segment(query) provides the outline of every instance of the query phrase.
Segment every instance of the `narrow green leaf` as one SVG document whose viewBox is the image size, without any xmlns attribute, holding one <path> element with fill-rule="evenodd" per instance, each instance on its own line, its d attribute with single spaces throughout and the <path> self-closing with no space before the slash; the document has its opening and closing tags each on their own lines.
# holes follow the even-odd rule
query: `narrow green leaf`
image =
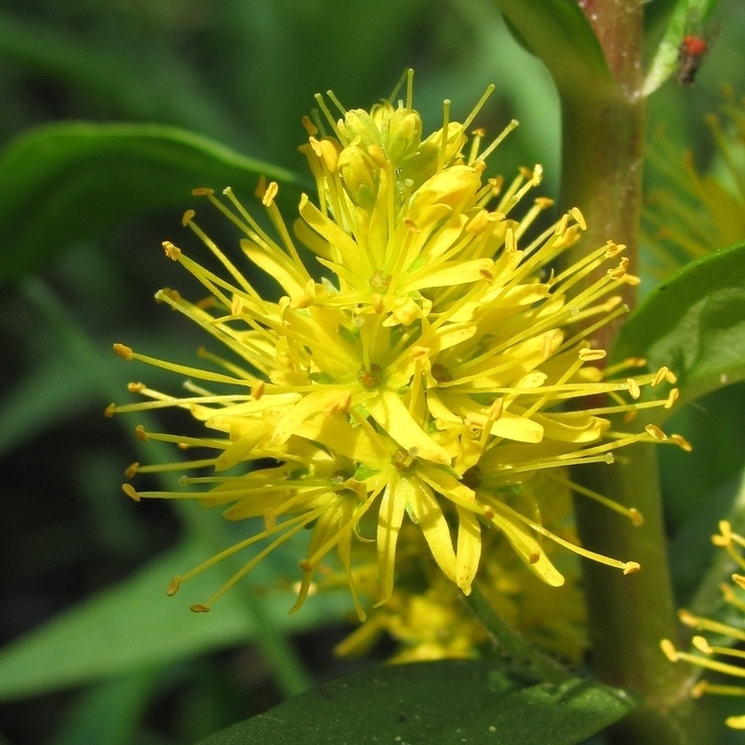
<svg viewBox="0 0 745 745">
<path fill-rule="evenodd" d="M 510 26 L 517 34 L 521 43 L 543 61 L 563 95 L 583 94 L 578 87 L 592 84 L 603 85 L 613 82 L 599 42 L 578 3 L 573 0 L 494 0 L 504 15 Z"/>
<path fill-rule="evenodd" d="M 295 600 L 291 592 L 271 592 L 251 598 L 261 609 L 261 613 L 250 613 L 246 607 L 245 595 L 237 592 L 226 594 L 211 614 L 194 614 L 188 611 L 189 601 L 209 596 L 214 589 L 214 573 L 197 576 L 174 598 L 165 597 L 165 590 L 173 576 L 198 564 L 205 556 L 205 547 L 194 542 L 176 548 L 121 584 L 91 597 L 0 650 L 0 700 L 21 697 L 119 675 L 184 658 L 257 638 L 256 617 L 284 632 L 296 632 L 350 612 L 351 604 L 347 593 L 320 593 L 308 600 L 301 613 L 289 615 L 288 610 Z"/>
<path fill-rule="evenodd" d="M 662 85 L 679 67 L 679 52 L 685 33 L 703 34 L 703 25 L 710 16 L 719 0 L 678 0 L 670 16 L 664 33 L 653 59 L 648 73 L 645 79 L 642 91 L 644 95 L 649 95 Z"/>
<path fill-rule="evenodd" d="M 247 745 L 257 743 L 304 745 L 326 745 L 330 743 L 406 743 L 410 745 L 450 745 L 463 742 L 496 745 L 571 745 L 578 743 L 617 720 L 633 709 L 637 703 L 622 691 L 575 678 L 559 685 L 543 684 L 525 687 L 508 677 L 486 661 L 445 660 L 436 662 L 380 667 L 333 681 L 285 702 L 266 713 L 235 725 L 202 741 L 201 745 Z"/>
<path fill-rule="evenodd" d="M 635 310 L 621 329 L 611 355 L 612 362 L 630 357 L 645 357 L 651 370 L 667 365 L 677 375 L 681 401 L 690 401 L 708 392 L 745 378 L 745 243 L 714 252 L 686 265 L 670 279 L 656 287 L 645 301 Z"/>
<path fill-rule="evenodd" d="M 2 249 L 0 264 L 0 282 L 15 279 L 32 270 L 74 241 L 92 237 L 127 220 L 165 208 L 188 206 L 191 188 L 210 187 L 219 190 L 229 185 L 245 200 L 251 199 L 260 174 L 287 187 L 280 190 L 282 196 L 298 197 L 298 178 L 289 172 L 243 156 L 202 136 L 176 128 L 158 125 L 73 123 L 43 126 L 12 141 L 0 154 L 0 245 Z"/>
</svg>

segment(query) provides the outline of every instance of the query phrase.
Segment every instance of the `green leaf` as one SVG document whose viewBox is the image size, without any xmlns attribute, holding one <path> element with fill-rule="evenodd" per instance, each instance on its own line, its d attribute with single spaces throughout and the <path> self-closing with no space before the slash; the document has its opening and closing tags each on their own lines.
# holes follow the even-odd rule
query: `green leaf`
<svg viewBox="0 0 745 745">
<path fill-rule="evenodd" d="M 597 86 L 613 83 L 601 46 L 579 4 L 573 0 L 494 0 L 504 15 L 510 27 L 516 33 L 519 42 L 543 61 L 564 96 L 583 92 L 577 87 L 594 82 Z"/>
<path fill-rule="evenodd" d="M 0 245 L 3 251 L 0 263 L 0 282 L 15 279 L 32 270 L 74 241 L 93 237 L 127 220 L 165 208 L 189 206 L 191 188 L 232 186 L 240 198 L 251 199 L 260 174 L 284 184 L 279 194 L 297 199 L 299 179 L 289 172 L 243 156 L 204 137 L 176 128 L 157 125 L 75 123 L 43 126 L 12 141 L 0 154 Z"/>
<path fill-rule="evenodd" d="M 110 745 L 128 745 L 134 741 L 142 719 L 155 693 L 167 677 L 167 671 L 155 668 L 129 675 L 95 686 L 84 692 L 67 712 L 60 728 L 46 745 L 75 745 L 98 742 Z"/>
<path fill-rule="evenodd" d="M 662 38 L 659 44 L 648 73 L 645 79 L 642 91 L 644 95 L 649 95 L 662 85 L 679 67 L 679 52 L 685 33 L 703 33 L 703 24 L 710 16 L 719 0 L 678 0 L 670 16 Z"/>
<path fill-rule="evenodd" d="M 463 742 L 496 745 L 570 745 L 578 743 L 619 719 L 634 708 L 636 702 L 624 692 L 576 678 L 559 685 L 547 683 L 525 687 L 510 679 L 487 661 L 446 660 L 435 662 L 379 667 L 333 681 L 285 702 L 266 713 L 237 724 L 202 741 L 201 745 L 247 745 L 257 743 L 304 745 L 326 745 L 330 743 L 405 743 L 409 745 L 450 745 Z"/>
<path fill-rule="evenodd" d="M 677 375 L 681 401 L 690 401 L 706 393 L 745 378 L 745 243 L 716 251 L 686 265 L 670 279 L 657 286 L 645 301 L 631 315 L 618 334 L 611 358 L 615 362 L 631 357 L 645 357 L 650 370 L 666 365 Z"/>
<path fill-rule="evenodd" d="M 291 592 L 272 592 L 250 598 L 258 609 L 247 609 L 245 596 L 237 591 L 225 595 L 210 614 L 194 614 L 188 611 L 189 602 L 209 596 L 214 589 L 214 573 L 196 576 L 175 598 L 166 598 L 165 591 L 172 577 L 204 560 L 204 546 L 194 542 L 179 547 L 147 566 L 133 577 L 86 600 L 0 650 L 0 700 L 16 698 L 132 672 L 254 639 L 261 633 L 256 624 L 262 623 L 284 632 L 296 632 L 350 612 L 351 604 L 347 593 L 319 593 L 307 602 L 301 613 L 287 615 L 295 599 Z"/>
<path fill-rule="evenodd" d="M 208 132 L 213 136 L 237 142 L 245 140 L 245 134 L 231 118 L 231 109 L 217 100 L 214 88 L 200 79 L 185 61 L 185 55 L 179 58 L 159 34 L 138 36 L 138 44 L 133 44 L 127 30 L 117 23 L 122 17 L 115 12 L 105 21 L 105 10 L 98 19 L 103 33 L 83 33 L 68 30 L 72 19 L 63 12 L 47 17 L 48 27 L 41 12 L 28 23 L 0 9 L 0 58 L 5 69 L 21 69 L 29 75 L 46 79 L 57 88 L 82 93 L 107 108 L 111 117 L 155 122 Z"/>
</svg>

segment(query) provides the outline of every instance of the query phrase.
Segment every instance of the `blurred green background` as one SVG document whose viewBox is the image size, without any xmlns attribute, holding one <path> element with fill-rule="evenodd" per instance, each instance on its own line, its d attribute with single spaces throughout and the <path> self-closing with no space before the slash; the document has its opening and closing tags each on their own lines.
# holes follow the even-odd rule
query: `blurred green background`
<svg viewBox="0 0 745 745">
<path fill-rule="evenodd" d="M 190 189 L 227 183 L 188 183 L 179 209 L 158 209 L 71 245 L 51 229 L 39 246 L 40 261 L 3 285 L 0 300 L 0 340 L 6 361 L 0 368 L 0 453 L 4 488 L 0 502 L 0 642 L 8 645 L 0 654 L 0 745 L 101 743 L 188 744 L 239 719 L 259 713 L 289 694 L 353 667 L 334 659 L 331 650 L 348 629 L 349 600 L 341 594 L 311 599 L 300 615 L 287 617 L 291 594 L 278 578 L 293 564 L 292 553 L 278 553 L 206 616 L 193 616 L 186 608 L 220 584 L 219 573 L 170 600 L 162 592 L 173 573 L 186 570 L 245 531 L 193 506 L 129 502 L 121 492 L 124 470 L 133 460 L 160 460 L 157 450 L 140 456 L 130 433 L 141 417 L 103 418 L 107 403 L 127 401 L 126 381 L 144 379 L 155 388 L 177 389 L 169 375 L 126 365 L 110 351 L 117 340 L 157 356 L 189 362 L 204 339 L 181 319 L 152 303 L 155 290 L 168 285 L 189 294 L 194 288 L 177 265 L 162 259 L 161 240 L 191 243 L 180 224 L 182 210 L 196 205 Z M 0 136 L 4 146 L 38 125 L 70 121 L 159 123 L 196 132 L 248 156 L 281 166 L 307 179 L 298 147 L 306 137 L 299 120 L 314 107 L 313 93 L 332 89 L 347 107 L 366 107 L 390 93 L 406 67 L 415 67 L 415 101 L 429 130 L 439 125 L 442 99 L 453 99 L 453 119 L 466 115 L 490 81 L 498 87 L 477 122 L 494 135 L 514 116 L 522 123 L 491 160 L 491 168 L 510 176 L 518 165 L 545 164 L 544 194 L 556 197 L 559 183 L 559 118 L 557 98 L 546 70 L 514 42 L 496 10 L 487 0 L 353 0 L 343 3 L 326 0 L 3 0 L 0 6 Z M 713 494 L 729 505 L 743 465 L 742 389 L 735 389 L 681 413 L 680 426 L 698 449 L 691 457 L 665 456 L 671 535 L 680 534 Z M 650 100 L 649 133 L 660 132 L 680 151 L 692 149 L 699 168 L 706 170 L 714 149 L 703 115 L 720 107 L 722 82 L 745 95 L 745 3 L 725 0 L 717 13 L 718 37 L 694 86 L 684 89 L 670 80 Z M 122 181 L 112 172 L 98 197 L 65 212 L 67 222 L 82 224 L 104 204 L 115 203 Z M 0 184 L 6 203 L 11 202 L 26 165 L 17 163 Z M 650 44 L 669 2 L 651 0 Z M 227 242 L 231 233 L 207 216 L 202 222 Z M 158 428 L 179 427 L 180 418 L 164 416 Z M 695 581 L 695 566 L 679 583 L 682 592 Z M 63 621 L 44 626 L 63 611 Z M 659 175 L 649 171 L 650 189 Z"/>
</svg>

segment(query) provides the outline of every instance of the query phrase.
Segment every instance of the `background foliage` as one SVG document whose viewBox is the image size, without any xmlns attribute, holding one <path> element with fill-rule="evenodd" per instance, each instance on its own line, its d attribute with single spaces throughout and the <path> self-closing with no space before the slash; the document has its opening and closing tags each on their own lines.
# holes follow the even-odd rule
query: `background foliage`
<svg viewBox="0 0 745 745">
<path fill-rule="evenodd" d="M 89 0 L 0 2 L 0 137 L 5 145 L 40 124 L 86 121 L 180 127 L 206 139 L 189 139 L 189 158 L 164 155 L 163 184 L 144 177 L 125 141 L 135 128 L 112 128 L 122 139 L 126 170 L 102 161 L 96 180 L 60 197 L 56 186 L 82 152 L 97 157 L 85 144 L 85 127 L 68 129 L 53 154 L 60 166 L 42 190 L 26 193 L 23 185 L 52 155 L 28 139 L 21 158 L 0 160 L 0 279 L 0 339 L 7 361 L 0 370 L 0 451 L 4 476 L 0 515 L 0 591 L 4 600 L 0 640 L 9 645 L 0 656 L 0 743 L 191 743 L 232 722 L 263 711 L 287 696 L 353 668 L 333 658 L 330 649 L 346 632 L 346 597 L 314 598 L 299 616 L 287 616 L 290 590 L 260 594 L 250 589 L 274 586 L 291 559 L 277 551 L 244 588 L 225 597 L 210 616 L 194 617 L 185 610 L 190 598 L 165 599 L 162 589 L 172 575 L 224 544 L 229 529 L 213 514 L 156 503 L 133 505 L 119 490 L 124 467 L 139 457 L 130 433 L 135 421 L 103 419 L 104 405 L 124 397 L 128 373 L 109 349 L 116 340 L 184 362 L 202 340 L 176 317 L 154 306 L 151 295 L 163 285 L 190 291 L 188 280 L 161 256 L 160 241 L 181 239 L 180 213 L 190 206 L 193 186 L 251 183 L 250 156 L 303 175 L 300 117 L 313 107 L 313 93 L 331 88 L 348 106 L 365 106 L 388 94 L 407 65 L 416 68 L 416 102 L 429 128 L 438 125 L 442 98 L 452 98 L 455 119 L 468 111 L 490 81 L 498 86 L 479 122 L 495 133 L 514 115 L 522 124 L 492 160 L 501 173 L 540 161 L 546 168 L 545 194 L 555 196 L 558 180 L 559 123 L 557 99 L 547 72 L 514 42 L 495 8 L 485 0 L 354 0 L 117 0 L 104 4 Z M 742 417 L 745 393 L 739 384 L 681 409 L 674 427 L 694 443 L 694 454 L 662 453 L 668 520 L 679 599 L 687 603 L 709 558 L 710 546 L 692 526 L 714 523 L 740 493 L 745 426 Z M 717 86 L 725 81 L 745 95 L 745 8 L 739 0 L 723 0 L 718 13 L 719 36 L 694 87 L 683 89 L 670 80 L 651 98 L 649 140 L 663 135 L 679 151 L 693 148 L 696 164 L 705 171 L 712 156 L 712 140 L 702 117 L 722 105 Z M 197 154 L 223 143 L 224 171 L 206 171 Z M 650 3 L 650 26 L 665 2 Z M 662 178 L 653 168 L 647 175 L 652 190 Z M 154 139 L 173 130 L 155 128 L 149 132 Z M 148 371 L 148 384 L 158 386 L 158 374 Z"/>
</svg>

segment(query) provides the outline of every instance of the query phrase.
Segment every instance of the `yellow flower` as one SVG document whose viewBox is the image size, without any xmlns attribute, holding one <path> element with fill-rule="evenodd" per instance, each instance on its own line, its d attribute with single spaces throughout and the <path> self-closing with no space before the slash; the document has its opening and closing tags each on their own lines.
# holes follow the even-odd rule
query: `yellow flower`
<svg viewBox="0 0 745 745">
<path fill-rule="evenodd" d="M 204 352 L 214 369 L 176 365 L 115 344 L 118 354 L 188 376 L 190 395 L 179 398 L 133 384 L 150 402 L 108 407 L 107 414 L 173 406 L 186 409 L 215 434 L 198 437 L 139 432 L 143 436 L 214 453 L 182 467 L 213 468 L 216 474 L 183 479 L 185 486 L 201 486 L 203 491 L 145 492 L 124 485 L 130 497 L 198 498 L 203 505 L 225 505 L 228 520 L 262 515 L 266 528 L 173 582 L 171 589 L 219 559 L 264 539 L 271 542 L 199 610 L 203 610 L 270 551 L 305 527 L 312 528 L 296 609 L 301 604 L 323 559 L 334 548 L 355 594 L 352 552 L 371 522 L 377 550 L 382 604 L 392 597 L 399 533 L 406 520 L 417 525 L 442 573 L 468 595 L 480 563 L 483 531 L 499 529 L 531 571 L 551 586 L 565 582 L 543 548 L 544 537 L 628 573 L 639 568 L 635 562 L 593 554 L 545 529 L 531 495 L 530 480 L 545 469 L 613 460 L 613 451 L 632 442 L 668 439 L 656 426 L 634 434 L 613 429 L 608 415 L 674 404 L 676 388 L 663 400 L 638 401 L 642 387 L 676 382 L 670 371 L 611 379 L 592 363 L 606 356 L 587 341 L 596 328 L 625 311 L 615 290 L 637 279 L 627 274 L 623 247 L 609 242 L 557 276 L 548 266 L 579 237 L 585 222 L 575 209 L 521 247 L 525 232 L 552 202 L 538 197 L 519 221 L 511 216 L 517 203 L 540 182 L 541 169 L 523 170 L 506 189 L 500 179 L 484 179 L 485 161 L 505 133 L 485 148 L 477 129 L 466 152 L 467 131 L 490 89 L 464 123 L 450 122 L 447 104 L 442 128 L 422 140 L 420 115 L 412 108 L 412 74 L 407 75 L 406 101 L 382 102 L 368 111 L 343 109 L 337 122 L 321 96 L 317 98 L 332 134 L 306 120 L 310 140 L 304 150 L 318 185 L 319 205 L 302 195 L 293 238 L 275 203 L 278 184 L 260 184 L 258 194 L 278 237 L 271 237 L 228 188 L 223 201 L 207 189 L 197 190 L 245 234 L 240 245 L 245 258 L 278 282 L 282 295 L 277 302 L 261 297 L 249 280 L 197 225 L 191 210 L 183 218 L 223 267 L 222 273 L 205 268 L 170 242 L 163 243 L 167 256 L 191 272 L 210 292 L 210 300 L 194 304 L 168 289 L 155 297 L 192 319 L 228 350 L 229 358 Z M 608 394 L 610 405 L 566 412 L 563 405 L 596 394 Z M 300 257 L 299 243 L 314 252 L 322 278 L 316 280 Z M 579 291 L 577 284 L 601 264 L 609 267 L 602 279 Z M 128 474 L 176 468 L 167 464 L 131 468 Z M 251 471 L 251 462 L 273 458 L 274 466 Z M 640 519 L 635 510 L 608 503 L 635 521 Z"/>
<path fill-rule="evenodd" d="M 692 638 L 693 645 L 700 654 L 678 651 L 669 639 L 661 640 L 661 649 L 671 662 L 684 661 L 696 666 L 734 677 L 745 678 L 745 666 L 735 663 L 745 661 L 745 651 L 724 646 L 711 645 L 704 636 L 697 635 Z M 735 626 L 715 620 L 696 616 L 684 609 L 678 612 L 681 622 L 698 631 L 710 632 L 720 638 L 729 638 L 732 644 L 745 642 L 745 628 Z M 719 523 L 720 533 L 711 537 L 715 545 L 725 549 L 735 563 L 745 572 L 745 560 L 742 553 L 745 548 L 745 538 L 733 532 L 729 522 L 723 521 Z M 705 694 L 714 694 L 730 696 L 745 696 L 745 686 L 714 684 L 702 679 L 691 688 L 691 695 L 697 698 Z M 734 586 L 725 584 L 720 587 L 725 603 L 741 614 L 745 614 L 745 603 L 736 593 L 736 588 L 745 589 L 745 576 L 736 573 L 731 576 Z M 745 729 L 745 715 L 728 717 L 725 724 L 735 729 Z"/>
<path fill-rule="evenodd" d="M 461 594 L 428 559 L 420 537 L 410 524 L 400 536 L 407 552 L 399 558 L 397 583 L 389 603 L 375 609 L 368 619 L 337 646 L 336 653 L 343 656 L 358 656 L 365 653 L 385 632 L 399 644 L 390 662 L 394 663 L 452 658 L 474 658 L 491 649 L 494 642 L 473 612 L 468 610 Z M 579 562 L 574 554 L 560 551 L 558 545 L 548 541 L 544 547 L 559 565 L 566 580 L 563 586 L 546 594 L 544 584 L 517 556 L 501 531 L 490 530 L 483 533 L 483 556 L 474 582 L 483 598 L 507 625 L 536 647 L 575 664 L 580 663 L 587 646 L 585 607 Z M 572 517 L 571 491 L 562 471 L 538 473 L 529 485 L 545 526 L 566 539 L 576 541 Z M 373 598 L 379 595 L 379 582 L 374 562 L 370 559 L 355 569 L 355 583 L 364 595 Z M 320 583 L 319 590 L 335 589 L 340 583 L 339 574 L 332 574 Z"/>
</svg>

